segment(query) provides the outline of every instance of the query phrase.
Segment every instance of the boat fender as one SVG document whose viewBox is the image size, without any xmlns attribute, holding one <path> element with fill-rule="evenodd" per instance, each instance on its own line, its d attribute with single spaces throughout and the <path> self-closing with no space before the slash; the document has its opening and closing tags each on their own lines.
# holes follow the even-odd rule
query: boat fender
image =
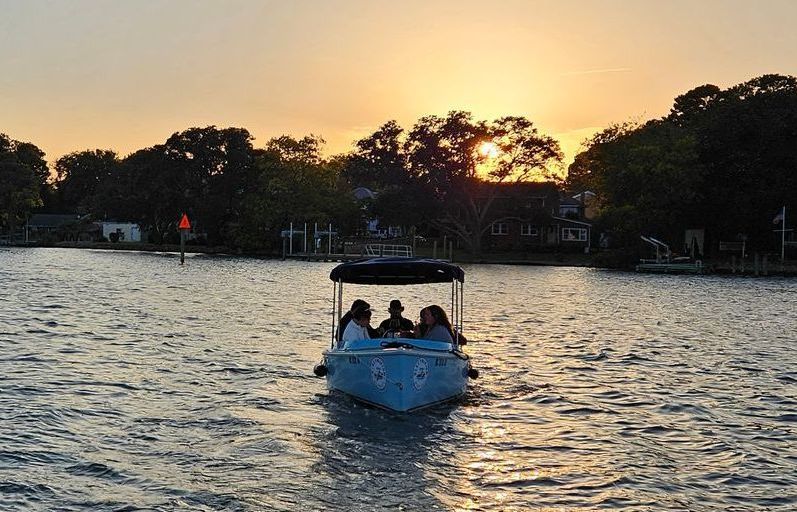
<svg viewBox="0 0 797 512">
<path fill-rule="evenodd" d="M 319 377 L 323 377 L 327 375 L 328 371 L 328 369 L 326 365 L 322 363 L 320 363 L 314 367 L 314 374 Z"/>
<path fill-rule="evenodd" d="M 468 369 L 467 374 L 469 378 L 476 379 L 479 377 L 479 371 L 476 369 L 472 367 Z"/>
</svg>

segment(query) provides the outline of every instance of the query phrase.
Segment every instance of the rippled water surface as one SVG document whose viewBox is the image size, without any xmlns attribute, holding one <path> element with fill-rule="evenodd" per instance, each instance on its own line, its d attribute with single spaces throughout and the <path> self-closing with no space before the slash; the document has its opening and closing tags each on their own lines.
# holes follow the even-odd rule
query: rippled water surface
<svg viewBox="0 0 797 512">
<path fill-rule="evenodd" d="M 0 249 L 0 510 L 594 510 L 796 510 L 797 499 L 797 281 L 778 278 L 746 279 L 639 275 L 584 269 L 466 265 L 466 334 L 474 341 L 467 347 L 481 373 L 463 402 L 410 415 L 389 414 L 327 392 L 324 380 L 312 377 L 312 368 L 330 341 L 332 287 L 327 275 L 334 264 L 194 256 L 181 267 L 175 255 L 50 249 Z M 361 296 L 373 304 L 381 321 L 390 298 L 401 298 L 411 319 L 427 303 L 449 304 L 450 286 L 389 288 L 347 287 L 345 301 Z"/>
</svg>

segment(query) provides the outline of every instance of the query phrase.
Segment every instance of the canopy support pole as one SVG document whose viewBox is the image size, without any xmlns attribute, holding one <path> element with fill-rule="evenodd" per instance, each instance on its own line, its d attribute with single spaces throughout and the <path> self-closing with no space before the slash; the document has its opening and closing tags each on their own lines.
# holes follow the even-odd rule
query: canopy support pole
<svg viewBox="0 0 797 512">
<path fill-rule="evenodd" d="M 338 282 L 338 287 L 337 322 L 339 326 L 341 321 L 342 315 L 342 311 L 343 289 L 343 281 L 339 279 Z M 337 333 L 333 333 L 333 342 L 334 344 L 335 334 Z"/>
<path fill-rule="evenodd" d="M 336 315 L 335 317 L 336 309 L 337 286 L 337 282 L 333 282 L 333 297 L 332 304 L 333 308 L 332 313 L 332 322 L 331 349 L 334 349 L 335 342 L 336 326 Z"/>
<path fill-rule="evenodd" d="M 458 332 L 463 332 L 464 326 L 464 282 L 459 283 L 460 298 L 459 303 L 460 311 L 458 317 L 459 323 L 459 327 Z"/>
</svg>

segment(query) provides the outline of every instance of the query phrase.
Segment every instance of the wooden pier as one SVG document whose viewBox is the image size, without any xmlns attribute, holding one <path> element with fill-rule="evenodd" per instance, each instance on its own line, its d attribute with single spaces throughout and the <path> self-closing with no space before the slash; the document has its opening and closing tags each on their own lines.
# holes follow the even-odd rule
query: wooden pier
<svg viewBox="0 0 797 512">
<path fill-rule="evenodd" d="M 365 258 L 368 257 L 360 254 L 346 254 L 324 253 L 296 253 L 292 254 L 283 255 L 283 259 L 287 259 L 320 262 L 347 262 Z"/>
</svg>

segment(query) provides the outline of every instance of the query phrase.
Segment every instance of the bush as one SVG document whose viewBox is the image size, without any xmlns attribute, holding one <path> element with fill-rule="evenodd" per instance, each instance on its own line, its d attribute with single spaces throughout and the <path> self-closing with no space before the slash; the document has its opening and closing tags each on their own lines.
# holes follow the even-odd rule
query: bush
<svg viewBox="0 0 797 512">
<path fill-rule="evenodd" d="M 638 252 L 634 249 L 619 248 L 621 249 L 606 250 L 593 255 L 592 262 L 595 267 L 607 268 L 624 269 L 633 268 L 639 262 L 640 256 Z"/>
</svg>

